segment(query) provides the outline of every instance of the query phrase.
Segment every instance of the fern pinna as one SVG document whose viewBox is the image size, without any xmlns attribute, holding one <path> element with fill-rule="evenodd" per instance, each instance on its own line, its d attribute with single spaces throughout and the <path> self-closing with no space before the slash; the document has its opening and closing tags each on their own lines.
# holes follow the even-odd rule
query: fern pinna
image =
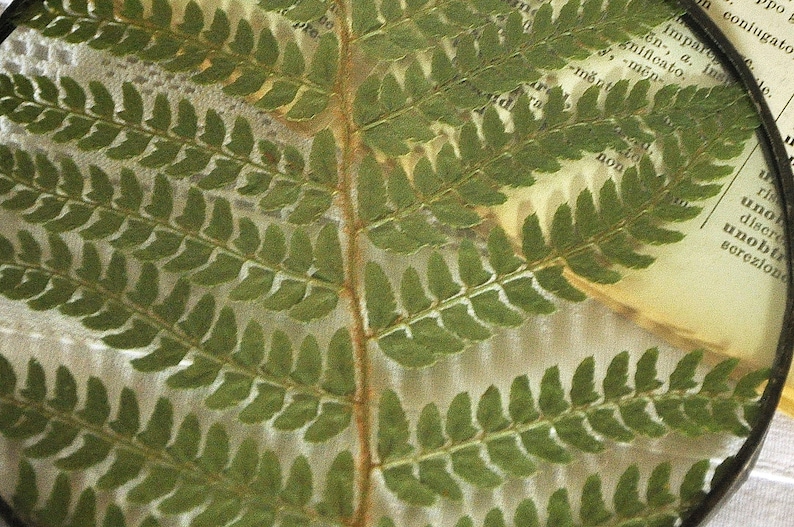
<svg viewBox="0 0 794 527">
<path fill-rule="evenodd" d="M 753 109 L 737 87 L 660 86 L 648 81 L 617 81 L 608 91 L 594 85 L 572 96 L 558 86 L 549 88 L 539 109 L 528 86 L 602 50 L 644 34 L 678 14 L 677 6 L 663 0 L 594 0 L 542 3 L 529 10 L 502 0 L 261 0 L 257 5 L 90 0 L 49 0 L 28 5 L 17 22 L 41 39 L 114 63 L 143 63 L 192 87 L 183 93 L 82 74 L 17 72 L 0 75 L 0 114 L 5 125 L 24 132 L 26 140 L 0 145 L 0 202 L 5 220 L 0 239 L 0 294 L 29 308 L 69 317 L 143 375 L 158 374 L 166 394 L 159 398 L 94 375 L 82 380 L 66 364 L 50 372 L 35 357 L 23 368 L 13 356 L 0 357 L 0 432 L 21 451 L 15 486 L 7 496 L 20 516 L 38 525 L 349 526 L 420 524 L 471 526 L 677 525 L 723 472 L 701 460 L 682 472 L 664 459 L 647 468 L 621 458 L 615 482 L 593 472 L 551 484 L 548 476 L 576 463 L 665 437 L 745 436 L 752 425 L 765 372 L 740 373 L 736 360 L 707 365 L 702 352 L 688 353 L 660 381 L 658 348 L 636 355 L 603 350 L 571 367 L 533 364 L 537 340 L 517 337 L 537 320 L 586 297 L 569 278 L 609 284 L 655 261 L 644 247 L 676 243 L 682 236 L 672 224 L 696 217 L 702 200 L 714 196 L 757 125 Z M 594 190 L 585 190 L 547 215 L 531 213 L 515 237 L 491 221 L 488 208 L 507 202 L 509 189 L 551 180 L 573 161 L 636 144 L 653 146 L 636 164 Z M 504 337 L 517 339 L 526 369 L 506 384 L 446 394 L 446 400 L 416 402 L 408 379 L 455 367 Z M 184 414 L 169 397 L 188 390 L 199 403 Z M 215 108 L 200 97 L 208 94 L 226 105 Z M 510 107 L 497 103 L 502 94 L 511 94 Z"/>
</svg>

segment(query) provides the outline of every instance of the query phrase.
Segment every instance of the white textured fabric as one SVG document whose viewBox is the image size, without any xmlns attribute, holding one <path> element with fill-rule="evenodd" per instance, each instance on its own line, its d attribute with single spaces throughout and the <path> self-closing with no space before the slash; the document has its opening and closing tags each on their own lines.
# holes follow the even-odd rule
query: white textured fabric
<svg viewBox="0 0 794 527">
<path fill-rule="evenodd" d="M 794 524 L 794 419 L 779 412 L 773 421 L 767 438 L 758 460 L 747 481 L 723 504 L 718 513 L 704 527 L 737 527 L 741 526 L 790 527 Z"/>
</svg>

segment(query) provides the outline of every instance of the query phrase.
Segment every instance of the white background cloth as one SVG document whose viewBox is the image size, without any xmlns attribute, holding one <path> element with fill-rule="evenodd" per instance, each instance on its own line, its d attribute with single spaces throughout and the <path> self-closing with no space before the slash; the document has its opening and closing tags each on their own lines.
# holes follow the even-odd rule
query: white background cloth
<svg viewBox="0 0 794 527">
<path fill-rule="evenodd" d="M 767 438 L 758 460 L 748 479 L 731 498 L 727 500 L 706 527 L 737 527 L 741 526 L 790 527 L 794 524 L 794 419 L 778 412 L 773 421 Z"/>
</svg>

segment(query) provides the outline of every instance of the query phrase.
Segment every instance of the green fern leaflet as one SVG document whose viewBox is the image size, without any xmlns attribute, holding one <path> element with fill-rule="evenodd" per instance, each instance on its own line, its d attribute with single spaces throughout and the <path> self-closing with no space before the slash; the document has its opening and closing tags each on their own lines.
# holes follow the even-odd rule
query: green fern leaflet
<svg viewBox="0 0 794 527">
<path fill-rule="evenodd" d="M 716 363 L 701 351 L 674 354 L 662 346 L 622 353 L 609 343 L 580 357 L 543 349 L 543 324 L 588 298 L 575 283 L 613 284 L 654 264 L 653 247 L 675 244 L 684 237 L 675 224 L 696 218 L 704 201 L 716 195 L 758 124 L 753 107 L 736 86 L 699 87 L 626 80 L 571 92 L 551 84 L 539 100 L 533 84 L 550 82 L 573 64 L 646 34 L 680 13 L 668 0 L 591 0 L 528 4 L 497 0 L 265 0 L 217 5 L 202 1 L 48 0 L 30 5 L 18 21 L 29 36 L 85 59 L 166 79 L 159 85 L 67 65 L 56 73 L 28 68 L 0 74 L 0 121 L 22 139 L 0 144 L 0 293 L 15 310 L 69 327 L 77 340 L 93 342 L 107 368 L 87 373 L 78 364 L 50 364 L 48 357 L 0 356 L 0 433 L 19 456 L 14 482 L 0 489 L 22 519 L 43 526 L 205 527 L 454 525 L 458 527 L 555 526 L 672 526 L 693 511 L 730 464 L 638 462 L 658 442 L 747 436 L 755 420 L 766 371 L 749 372 L 734 359 Z M 552 208 L 528 213 L 515 237 L 493 221 L 492 209 L 509 201 L 511 191 L 559 181 L 576 161 L 650 144 L 634 165 Z M 502 370 L 506 349 L 522 368 L 483 386 L 467 386 L 471 368 Z M 609 465 L 613 479 L 595 470 Z"/>
</svg>

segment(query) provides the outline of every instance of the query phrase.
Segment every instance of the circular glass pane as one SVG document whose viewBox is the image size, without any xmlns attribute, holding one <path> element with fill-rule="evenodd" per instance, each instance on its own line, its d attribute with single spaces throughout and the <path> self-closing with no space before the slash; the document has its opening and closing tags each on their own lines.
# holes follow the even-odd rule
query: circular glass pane
<svg viewBox="0 0 794 527">
<path fill-rule="evenodd" d="M 5 12 L 0 83 L 0 396 L 0 494 L 9 526 L 485 526 L 670 526 L 699 523 L 748 468 L 783 389 L 790 359 L 790 253 L 786 206 L 792 177 L 772 121 L 747 67 L 704 17 L 675 2 L 660 0 L 515 1 L 491 0 L 273 0 L 247 1 L 51 0 L 16 2 Z"/>
</svg>

